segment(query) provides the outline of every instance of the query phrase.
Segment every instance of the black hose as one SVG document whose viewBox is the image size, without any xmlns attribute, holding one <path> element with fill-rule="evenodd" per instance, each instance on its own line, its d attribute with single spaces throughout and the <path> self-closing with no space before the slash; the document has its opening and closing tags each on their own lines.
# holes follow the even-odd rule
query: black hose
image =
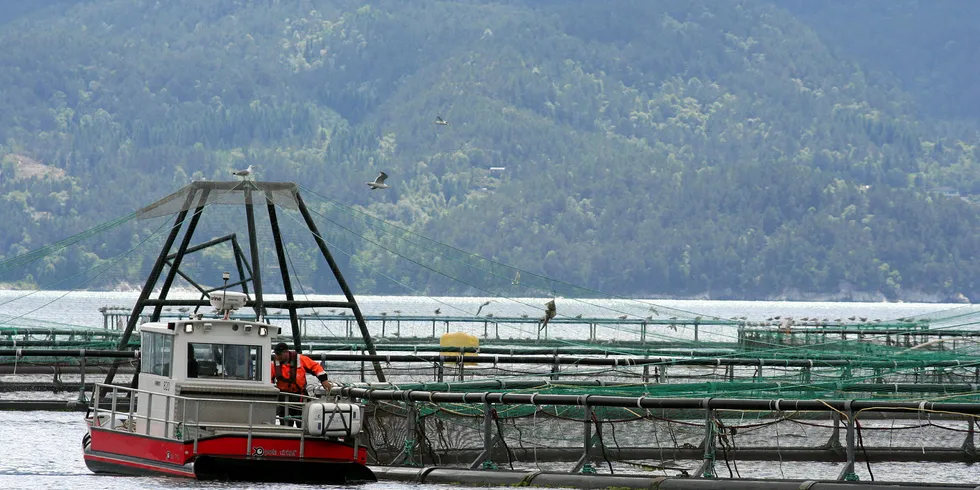
<svg viewBox="0 0 980 490">
<path fill-rule="evenodd" d="M 723 455 L 727 469 L 728 469 L 730 478 L 734 478 L 734 476 L 730 462 L 728 456 L 728 451 L 727 442 L 723 434 L 719 433 L 717 437 L 718 442 L 722 449 Z"/>
<path fill-rule="evenodd" d="M 430 459 L 433 464 L 441 464 L 441 459 L 434 451 L 433 446 L 427 435 L 427 431 L 425 429 L 425 418 L 421 418 L 421 420 L 417 420 L 416 425 L 416 433 L 417 439 L 423 440 L 428 451 Z"/>
<path fill-rule="evenodd" d="M 726 466 L 729 470 L 730 478 L 737 476 L 741 478 L 737 468 L 737 464 L 733 457 L 730 461 L 728 454 L 729 449 L 735 450 L 734 441 L 735 428 L 733 427 L 729 429 L 732 438 L 730 441 L 726 433 L 726 428 L 724 424 L 721 420 L 715 419 L 718 430 L 717 438 L 718 442 L 722 449 L 725 460 Z M 735 470 L 733 475 L 732 466 L 735 465 Z"/>
<path fill-rule="evenodd" d="M 730 443 L 733 450 L 737 450 L 737 446 L 735 442 L 734 438 L 737 432 L 736 427 L 729 427 L 730 437 Z M 738 478 L 742 478 L 737 467 L 737 461 L 732 457 L 732 463 L 735 469 L 735 473 Z"/>
<path fill-rule="evenodd" d="M 598 436 L 601 447 L 604 460 L 606 461 L 611 474 L 614 475 L 614 471 L 610 461 L 606 453 L 606 449 L 604 441 L 603 441 L 601 424 L 598 419 L 594 411 L 591 414 L 592 420 L 595 427 L 597 436 Z"/>
<path fill-rule="evenodd" d="M 861 425 L 859 421 L 855 419 L 855 423 L 858 439 L 859 445 L 861 448 L 865 458 L 866 465 L 871 481 L 875 481 L 871 468 L 870 464 L 870 460 L 866 449 L 863 443 L 863 439 L 861 429 Z"/>
<path fill-rule="evenodd" d="M 441 418 L 437 417 L 435 423 L 438 436 L 439 439 L 442 444 L 444 449 L 448 451 L 452 449 L 450 444 L 448 440 L 445 436 L 444 424 Z"/>
<path fill-rule="evenodd" d="M 496 426 L 499 439 L 503 445 L 508 457 L 508 462 L 511 470 L 513 470 L 513 459 L 511 451 L 509 448 L 503 435 L 498 414 L 495 408 L 491 408 L 491 414 Z"/>
</svg>

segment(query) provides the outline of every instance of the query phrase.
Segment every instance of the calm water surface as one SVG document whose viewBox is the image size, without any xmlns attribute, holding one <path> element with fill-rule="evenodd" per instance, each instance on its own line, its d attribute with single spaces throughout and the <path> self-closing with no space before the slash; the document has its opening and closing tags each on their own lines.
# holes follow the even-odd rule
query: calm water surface
<svg viewBox="0 0 980 490">
<path fill-rule="evenodd" d="M 23 490 L 74 488 L 125 489 L 230 488 L 290 489 L 295 488 L 346 488 L 368 490 L 390 489 L 395 490 L 439 490 L 457 487 L 431 484 L 421 485 L 392 482 L 383 482 L 355 487 L 327 487 L 311 485 L 261 484 L 206 482 L 158 477 L 123 477 L 96 475 L 89 472 L 82 458 L 81 440 L 85 430 L 82 413 L 62 412 L 0 412 L 0 488 Z M 980 483 L 980 465 L 968 465 L 957 463 L 874 463 L 871 469 L 877 481 L 905 481 L 959 483 Z M 737 469 L 743 477 L 762 478 L 816 479 L 835 479 L 842 465 L 833 463 L 738 462 Z M 855 469 L 862 481 L 870 481 L 870 476 L 865 466 L 861 464 Z M 541 469 L 567 471 L 572 463 L 543 466 Z M 727 477 L 728 471 L 722 460 L 716 466 L 719 476 Z M 693 469 L 697 462 L 677 462 Z M 626 468 L 616 467 L 617 474 L 625 473 Z M 597 466 L 600 472 L 606 473 L 605 464 Z M 645 476 L 657 476 L 657 473 L 645 472 Z M 522 469 L 535 469 L 533 465 Z"/>
</svg>

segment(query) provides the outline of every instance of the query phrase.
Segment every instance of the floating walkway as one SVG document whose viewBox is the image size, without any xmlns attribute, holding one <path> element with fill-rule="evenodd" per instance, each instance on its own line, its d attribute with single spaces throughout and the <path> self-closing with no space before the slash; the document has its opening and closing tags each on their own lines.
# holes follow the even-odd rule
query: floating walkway
<svg viewBox="0 0 980 490">
<path fill-rule="evenodd" d="M 899 482 L 854 482 L 830 480 L 735 479 L 705 479 L 659 476 L 627 475 L 594 475 L 539 471 L 509 471 L 505 470 L 487 471 L 440 467 L 406 467 L 370 466 L 380 481 L 397 481 L 416 484 L 446 484 L 484 487 L 488 486 L 513 487 L 557 487 L 587 489 L 708 490 L 965 490 L 979 490 L 980 486 L 972 484 L 950 484 Z"/>
</svg>

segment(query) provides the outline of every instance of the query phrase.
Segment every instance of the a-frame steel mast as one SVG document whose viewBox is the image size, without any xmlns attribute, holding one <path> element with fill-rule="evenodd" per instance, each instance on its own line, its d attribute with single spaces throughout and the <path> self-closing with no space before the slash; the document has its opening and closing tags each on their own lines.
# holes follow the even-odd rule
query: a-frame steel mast
<svg viewBox="0 0 980 490">
<path fill-rule="evenodd" d="M 149 274 L 131 313 L 118 345 L 119 350 L 126 347 L 144 311 L 151 307 L 150 321 L 158 321 L 165 306 L 209 307 L 208 293 L 239 285 L 248 296 L 250 284 L 254 294 L 245 305 L 255 310 L 256 320 L 262 319 L 267 308 L 288 310 L 294 347 L 299 352 L 302 344 L 297 310 L 309 308 L 351 309 L 370 355 L 376 355 L 376 349 L 356 300 L 320 233 L 294 183 L 241 181 L 237 182 L 197 181 L 140 210 L 136 215 L 142 219 L 176 214 L 174 224 Z M 297 300 L 294 295 L 285 249 L 279 226 L 277 207 L 299 210 L 306 226 L 344 295 L 345 301 Z M 187 254 L 228 240 L 232 242 L 239 280 L 217 288 L 205 289 L 180 270 L 180 264 Z M 193 246 L 191 242 L 201 217 L 208 205 L 244 205 L 250 255 L 243 255 L 235 234 Z M 264 300 L 254 208 L 264 204 L 267 210 L 285 297 L 284 301 Z M 201 292 L 201 299 L 168 299 L 168 294 L 178 274 Z M 372 361 L 378 381 L 387 381 L 379 361 Z M 186 229 L 175 252 L 170 252 L 186 224 Z M 107 375 L 105 383 L 111 383 L 116 370 L 114 365 Z M 156 297 L 152 294 L 160 282 Z"/>
</svg>

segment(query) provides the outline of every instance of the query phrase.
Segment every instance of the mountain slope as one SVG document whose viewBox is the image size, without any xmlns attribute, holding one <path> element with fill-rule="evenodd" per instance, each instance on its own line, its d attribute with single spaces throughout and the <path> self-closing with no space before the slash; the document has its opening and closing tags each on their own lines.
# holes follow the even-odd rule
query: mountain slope
<svg viewBox="0 0 980 490">
<path fill-rule="evenodd" d="M 952 185 L 965 194 L 978 193 L 975 142 L 944 134 L 942 124 L 917 120 L 914 98 L 898 90 L 899 83 L 870 81 L 860 66 L 827 45 L 783 3 L 691 1 L 565 2 L 501 1 L 332 1 L 138 2 L 103 0 L 61 3 L 0 27 L 0 63 L 17 69 L 0 71 L 0 153 L 19 153 L 66 170 L 69 180 L 44 184 L 52 190 L 40 195 L 31 184 L 3 179 L 2 190 L 26 195 L 0 204 L 0 216 L 29 214 L 53 192 L 76 188 L 51 217 L 67 224 L 59 232 L 80 229 L 146 203 L 147 196 L 161 196 L 195 178 L 226 179 L 230 169 L 257 163 L 262 180 L 290 180 L 463 249 L 548 276 L 613 293 L 754 298 L 866 291 L 896 298 L 980 293 L 970 256 L 978 251 L 976 210 L 969 202 L 930 191 Z M 404 269 L 372 244 L 346 237 L 345 268 L 360 272 L 355 284 L 365 292 L 405 292 L 380 276 L 393 274 L 427 294 L 473 292 L 473 283 L 457 283 L 423 268 Z M 0 250 L 7 258 L 34 243 L 60 239 L 49 229 L 15 217 Z M 384 168 L 394 188 L 369 194 L 362 184 Z M 306 282 L 320 288 L 323 280 L 310 272 Z M 450 126 L 433 125 L 436 114 L 445 117 Z M 65 274 L 55 265 L 47 278 Z"/>
</svg>

